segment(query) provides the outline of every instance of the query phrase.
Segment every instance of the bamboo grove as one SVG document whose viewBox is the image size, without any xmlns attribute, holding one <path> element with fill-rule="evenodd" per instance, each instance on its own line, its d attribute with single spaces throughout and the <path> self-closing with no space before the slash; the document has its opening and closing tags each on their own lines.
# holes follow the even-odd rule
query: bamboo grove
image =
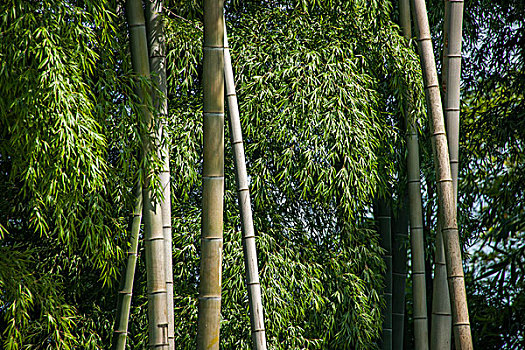
<svg viewBox="0 0 525 350">
<path fill-rule="evenodd" d="M 524 6 L 517 0 L 478 1 L 470 0 L 329 1 L 299 0 L 265 1 L 69 0 L 9 1 L 0 5 L 0 329 L 0 341 L 5 349 L 423 349 L 519 349 L 525 336 L 522 308 L 525 205 L 522 200 L 523 131 L 525 52 Z M 484 56 L 481 43 L 494 52 Z"/>
</svg>

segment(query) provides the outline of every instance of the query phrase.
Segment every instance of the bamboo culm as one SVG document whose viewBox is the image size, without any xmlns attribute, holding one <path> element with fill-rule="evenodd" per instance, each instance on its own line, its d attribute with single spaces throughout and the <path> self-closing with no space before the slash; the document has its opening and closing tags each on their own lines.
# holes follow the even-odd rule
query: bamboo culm
<svg viewBox="0 0 525 350">
<path fill-rule="evenodd" d="M 168 346 L 167 327 L 167 301 L 165 263 L 165 244 L 162 226 L 162 215 L 159 201 L 154 197 L 150 182 L 152 175 L 150 169 L 144 169 L 145 177 L 143 185 L 143 212 L 147 276 L 149 348 L 166 350 Z M 139 76 L 145 78 L 150 78 L 148 50 L 144 14 L 141 0 L 127 0 L 126 5 L 130 35 L 130 45 L 133 71 Z M 137 93 L 143 105 L 142 110 L 143 125 L 147 128 L 143 136 L 143 159 L 150 159 L 150 152 L 157 152 L 155 123 L 152 113 L 146 105 L 147 95 L 151 93 L 138 84 Z"/>
<path fill-rule="evenodd" d="M 225 82 L 229 113 L 231 143 L 233 149 L 238 199 L 241 217 L 241 225 L 243 236 L 243 243 L 246 277 L 246 283 L 248 291 L 252 339 L 253 349 L 260 350 L 267 350 L 261 290 L 258 268 L 255 233 L 252 215 L 251 203 L 242 134 L 239 112 L 230 53 L 228 44 L 226 26 L 224 28 L 224 64 Z"/>
<path fill-rule="evenodd" d="M 139 183 L 136 189 L 133 212 L 132 213 L 130 228 L 130 246 L 127 253 L 127 260 L 125 272 L 122 281 L 121 288 L 118 295 L 117 310 L 117 316 L 115 324 L 114 338 L 113 342 L 115 350 L 124 350 L 126 346 L 130 311 L 134 278 L 138 253 L 139 236 L 142 217 L 142 189 Z"/>
<path fill-rule="evenodd" d="M 386 266 L 385 279 L 385 287 L 383 293 L 386 305 L 384 315 L 382 335 L 382 349 L 387 350 L 392 349 L 392 250 L 391 219 L 391 209 L 389 204 L 385 198 L 381 197 L 376 201 L 375 216 L 380 236 L 380 245 L 385 250 L 385 254 L 383 257 Z"/>
<path fill-rule="evenodd" d="M 431 350 L 450 350 L 451 346 L 452 326 L 452 319 L 446 268 L 446 264 L 441 225 L 441 219 L 438 218 L 436 233 L 434 275 L 433 282 L 432 311 L 431 334 Z M 445 60 L 448 40 L 447 24 L 449 20 L 449 13 L 448 0 L 445 0 L 445 10 L 443 36 L 444 43 L 442 73 L 442 87 L 445 91 L 447 84 L 447 79 L 448 61 Z"/>
<path fill-rule="evenodd" d="M 427 305 L 426 280 L 424 248 L 423 213 L 422 205 L 420 171 L 419 152 L 419 144 L 417 128 L 414 122 L 406 117 L 407 133 L 407 180 L 409 204 L 410 240 L 411 245 L 412 279 L 414 334 L 415 349 L 428 350 L 428 328 Z M 404 37 L 408 40 L 412 37 L 410 14 L 410 4 L 409 0 L 400 0 L 400 22 Z"/>
<path fill-rule="evenodd" d="M 201 252 L 197 339 L 197 350 L 219 350 L 219 344 L 222 270 L 223 232 L 224 163 L 224 44 L 223 1 L 219 0 L 204 0 L 204 35 L 203 58 L 203 95 L 204 101 L 203 112 L 204 116 L 203 127 L 203 187 L 201 237 Z"/>
<path fill-rule="evenodd" d="M 162 164 L 160 175 L 160 180 L 163 192 L 161 203 L 163 233 L 165 244 L 166 292 L 167 291 L 168 338 L 169 350 L 175 350 L 174 337 L 174 319 L 172 249 L 171 202 L 170 179 L 170 159 L 168 135 L 166 131 L 167 105 L 166 57 L 165 54 L 165 40 L 163 16 L 163 1 L 159 0 L 146 1 L 146 24 L 148 43 L 150 71 L 152 74 L 156 89 L 153 92 L 153 103 L 157 112 L 157 117 L 161 125 L 158 132 L 158 140 L 157 142 L 160 146 L 160 156 Z"/>
<path fill-rule="evenodd" d="M 465 285 L 458 231 L 454 195 L 454 191 L 451 173 L 447 139 L 445 129 L 442 106 L 431 38 L 429 28 L 425 0 L 412 0 L 416 22 L 416 28 L 428 108 L 430 128 L 437 183 L 438 197 L 438 215 L 441 219 L 449 288 L 452 310 L 454 335 L 457 349 L 468 350 L 473 349 L 469 320 Z"/>
<path fill-rule="evenodd" d="M 406 209 L 408 198 L 403 198 L 397 217 L 394 217 L 392 225 L 393 232 L 392 247 L 392 348 L 395 350 L 403 350 L 405 307 L 405 292 L 407 273 L 407 248 L 406 243 L 408 240 L 408 217 Z"/>
<path fill-rule="evenodd" d="M 449 150 L 451 173 L 454 190 L 454 200 L 456 208 L 457 206 L 457 193 L 459 146 L 459 129 L 460 95 L 461 51 L 461 42 L 463 15 L 463 0 L 445 0 L 445 17 L 443 33 L 444 43 L 443 60 L 442 83 L 444 98 L 444 109 L 446 121 L 448 146 Z M 447 316 L 446 320 L 440 321 L 446 317 L 446 313 L 450 314 L 450 301 L 441 300 L 449 290 L 446 286 L 441 289 L 448 289 L 435 294 L 433 309 L 433 321 L 432 338 L 436 343 L 433 349 L 450 349 L 450 342 L 451 316 Z M 444 263 L 443 238 L 438 236 L 436 248 L 436 262 Z M 444 275 L 444 271 L 437 271 L 438 266 L 436 266 L 436 279 L 440 276 Z M 449 334 L 448 341 L 443 344 L 441 343 L 445 338 L 446 334 Z M 434 332 L 434 318 L 436 318 L 436 329 Z M 440 266 L 440 270 L 444 270 L 445 266 Z"/>
</svg>

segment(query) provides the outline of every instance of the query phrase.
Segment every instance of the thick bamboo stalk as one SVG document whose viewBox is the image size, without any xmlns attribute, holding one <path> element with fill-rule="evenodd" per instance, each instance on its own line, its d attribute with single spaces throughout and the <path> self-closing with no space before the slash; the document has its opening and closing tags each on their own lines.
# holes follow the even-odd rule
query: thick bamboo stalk
<svg viewBox="0 0 525 350">
<path fill-rule="evenodd" d="M 444 42 L 442 82 L 444 97 L 444 109 L 446 120 L 448 148 L 449 149 L 451 173 L 454 190 L 454 202 L 457 203 L 457 189 L 459 146 L 459 129 L 460 95 L 461 49 L 461 39 L 463 15 L 463 0 L 445 0 L 445 17 L 443 34 Z M 441 344 L 451 329 L 451 316 L 447 317 L 446 313 L 451 314 L 450 301 L 442 299 L 448 291 L 448 287 L 445 285 L 440 288 L 445 290 L 436 292 L 433 307 L 433 320 L 432 339 L 437 343 L 431 348 L 437 350 L 450 349 L 450 335 L 448 342 Z M 445 273 L 443 240 L 438 233 L 438 239 L 436 245 L 436 261 L 439 265 L 440 272 L 436 264 L 435 281 Z M 434 316 L 436 320 L 434 331 Z"/>
<path fill-rule="evenodd" d="M 411 23 L 410 16 L 410 1 L 408 0 L 399 0 L 400 26 L 402 30 L 403 36 L 407 39 L 411 39 L 412 37 Z"/>
<path fill-rule="evenodd" d="M 392 349 L 392 250 L 391 219 L 391 209 L 389 204 L 385 198 L 379 198 L 377 201 L 375 213 L 376 220 L 380 237 L 380 245 L 385 250 L 385 254 L 383 257 L 386 266 L 385 279 L 385 287 L 383 293 L 385 300 L 386 306 L 384 314 L 382 337 L 382 349 L 388 350 Z"/>
<path fill-rule="evenodd" d="M 127 261 L 125 273 L 122 280 L 121 288 L 118 295 L 117 310 L 117 316 L 115 324 L 114 338 L 113 342 L 115 350 L 124 350 L 126 346 L 130 311 L 134 278 L 138 251 L 139 235 L 142 216 L 142 189 L 139 183 L 136 189 L 135 198 L 130 227 L 130 246 L 127 253 Z"/>
<path fill-rule="evenodd" d="M 417 34 L 428 108 L 433 152 L 435 165 L 438 194 L 438 203 L 439 209 L 438 214 L 441 218 L 443 239 L 445 247 L 445 254 L 452 310 L 454 335 L 457 349 L 467 350 L 473 348 L 471 335 L 461 254 L 457 224 L 456 211 L 447 140 L 436 68 L 429 28 L 426 7 L 424 0 L 413 0 Z"/>
<path fill-rule="evenodd" d="M 454 189 L 454 199 L 457 204 L 459 149 L 459 128 L 460 106 L 460 87 L 461 65 L 462 29 L 463 15 L 464 5 L 463 0 L 447 0 L 448 16 L 447 27 L 445 30 L 448 39 L 445 43 L 445 47 L 444 64 L 447 68 L 446 73 L 447 88 L 445 89 L 444 108 L 446 119 L 451 172 Z"/>
<path fill-rule="evenodd" d="M 148 41 L 150 72 L 152 73 L 156 88 L 153 93 L 153 102 L 162 128 L 159 128 L 158 139 L 162 164 L 160 176 L 160 180 L 163 191 L 163 197 L 161 201 L 162 222 L 166 253 L 165 254 L 166 281 L 167 301 L 168 327 L 168 341 L 170 350 L 175 350 L 174 337 L 173 268 L 172 265 L 172 237 L 171 216 L 170 161 L 169 144 L 167 133 L 165 128 L 167 115 L 167 90 L 166 71 L 165 38 L 163 18 L 163 0 L 151 0 L 146 2 L 146 25 Z"/>
<path fill-rule="evenodd" d="M 202 207 L 200 284 L 199 295 L 197 341 L 197 350 L 219 349 L 220 312 L 221 302 L 221 288 L 223 232 L 224 163 L 224 45 L 223 0 L 204 0 L 203 95 L 204 99 L 203 144 L 203 196 Z"/>
<path fill-rule="evenodd" d="M 409 203 L 410 238 L 411 244 L 412 276 L 413 310 L 415 349 L 428 350 L 428 330 L 427 307 L 425 262 L 424 247 L 423 214 L 421 192 L 419 151 L 419 144 L 417 128 L 413 121 L 407 118 L 406 122 L 407 128 L 407 176 Z M 404 37 L 408 39 L 412 38 L 410 15 L 410 4 L 408 0 L 400 0 L 400 22 Z M 410 108 L 410 103 L 407 110 Z"/>
<path fill-rule="evenodd" d="M 226 25 L 224 28 L 224 57 L 225 69 L 224 67 L 226 92 L 229 110 L 230 132 L 234 158 L 238 199 L 241 217 L 241 225 L 243 236 L 243 243 L 246 277 L 246 283 L 248 291 L 250 312 L 251 330 L 253 349 L 262 350 L 267 350 L 261 290 L 259 279 L 255 234 L 252 215 L 251 203 L 242 134 L 239 112 L 230 53 L 228 43 Z"/>
<path fill-rule="evenodd" d="M 392 348 L 395 350 L 403 350 L 405 307 L 405 292 L 407 273 L 407 248 L 406 244 L 408 237 L 408 217 L 406 207 L 408 199 L 404 198 L 398 212 L 398 216 L 394 218 L 393 225 L 393 229 L 394 233 L 392 243 L 392 275 L 393 279 L 392 292 Z"/>
<path fill-rule="evenodd" d="M 159 201 L 154 198 L 150 184 L 152 175 L 150 169 L 145 169 L 145 178 L 143 186 L 143 209 L 147 274 L 149 347 L 157 349 L 167 349 L 168 345 L 167 332 L 167 311 L 165 265 L 165 247 L 162 226 L 162 215 Z M 133 70 L 138 75 L 145 78 L 149 78 L 150 74 L 147 42 L 144 15 L 141 0 L 127 0 L 126 5 L 130 35 L 130 45 Z M 150 152 L 156 152 L 155 137 L 155 126 L 152 114 L 145 104 L 147 100 L 146 95 L 151 93 L 139 85 L 137 93 L 144 104 L 142 111 L 143 124 L 148 128 L 143 138 L 143 158 L 148 159 Z"/>
</svg>

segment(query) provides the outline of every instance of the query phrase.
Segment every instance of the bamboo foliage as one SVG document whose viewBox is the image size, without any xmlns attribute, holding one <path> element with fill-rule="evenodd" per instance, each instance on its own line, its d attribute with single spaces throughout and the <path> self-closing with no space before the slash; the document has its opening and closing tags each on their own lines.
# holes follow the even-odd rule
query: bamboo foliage
<svg viewBox="0 0 525 350">
<path fill-rule="evenodd" d="M 128 326 L 130 311 L 135 270 L 138 252 L 139 234 L 142 216 L 142 189 L 139 184 L 136 190 L 135 199 L 135 203 L 132 214 L 130 229 L 130 246 L 127 255 L 127 260 L 125 273 L 122 280 L 122 285 L 118 295 L 117 310 L 113 342 L 115 350 L 125 350 L 127 339 Z"/>
<path fill-rule="evenodd" d="M 165 259 L 165 247 L 162 226 L 162 215 L 159 201 L 154 197 L 151 185 L 152 174 L 150 169 L 146 169 L 143 187 L 143 209 L 147 275 L 148 305 L 149 348 L 166 349 L 168 345 L 167 332 L 167 313 Z M 133 70 L 139 77 L 150 78 L 149 60 L 143 7 L 141 0 L 127 0 L 126 6 L 130 35 L 130 45 Z M 155 126 L 153 116 L 146 104 L 149 92 L 138 82 L 137 94 L 143 103 L 142 112 L 143 124 L 147 128 L 146 133 L 143 137 L 143 159 L 151 159 L 151 153 L 156 151 L 155 138 Z"/>
<path fill-rule="evenodd" d="M 438 194 L 438 215 L 441 219 L 446 261 L 453 320 L 453 327 L 455 338 L 456 348 L 464 350 L 473 348 L 469 320 L 465 286 L 458 232 L 454 194 L 448 151 L 448 144 L 446 135 L 438 81 L 428 22 L 426 7 L 424 0 L 413 0 L 413 4 L 416 21 L 416 27 L 422 68 L 430 119 L 430 125 L 433 154 L 435 165 Z"/>
<path fill-rule="evenodd" d="M 173 350 L 175 348 L 174 339 L 173 271 L 172 262 L 171 202 L 170 179 L 170 163 L 169 144 L 166 131 L 167 105 L 166 57 L 165 50 L 165 42 L 164 25 L 162 16 L 163 6 L 163 1 L 159 0 L 146 1 L 146 25 L 148 41 L 150 71 L 151 71 L 156 88 L 153 92 L 153 103 L 157 112 L 157 117 L 160 121 L 161 127 L 158 133 L 160 147 L 161 167 L 160 178 L 163 194 L 161 202 L 162 222 L 162 227 L 165 245 L 166 292 L 167 291 L 168 336 L 169 348 Z"/>
<path fill-rule="evenodd" d="M 419 142 L 416 124 L 407 118 L 406 122 L 407 128 L 407 179 L 408 185 L 409 207 L 410 237 L 411 241 L 412 277 L 414 331 L 415 348 L 424 350 L 428 348 L 428 325 L 427 314 L 426 281 L 424 247 L 423 221 L 420 172 L 419 149 Z M 403 34 L 406 39 L 411 39 L 412 34 L 410 16 L 410 4 L 409 0 L 400 0 L 400 21 Z"/>
<path fill-rule="evenodd" d="M 237 193 L 241 216 L 241 224 L 243 236 L 243 245 L 246 276 L 246 283 L 248 290 L 252 339 L 253 349 L 264 350 L 267 348 L 264 321 L 264 316 L 258 268 L 255 233 L 252 215 L 250 194 L 249 189 L 249 182 L 247 173 L 241 126 L 230 53 L 228 43 L 226 25 L 224 27 L 224 67 L 226 94 L 228 102 L 231 140 L 233 150 L 236 175 Z"/>
<path fill-rule="evenodd" d="M 224 34 L 223 11 L 223 0 L 205 0 L 204 5 L 204 35 L 203 58 L 203 90 L 204 104 L 203 111 L 204 115 L 203 128 L 203 169 L 202 173 L 203 185 L 201 235 L 201 253 L 197 340 L 197 349 L 219 349 L 220 310 L 221 306 L 221 284 L 223 237 L 224 160 L 224 67 L 223 46 Z"/>
</svg>

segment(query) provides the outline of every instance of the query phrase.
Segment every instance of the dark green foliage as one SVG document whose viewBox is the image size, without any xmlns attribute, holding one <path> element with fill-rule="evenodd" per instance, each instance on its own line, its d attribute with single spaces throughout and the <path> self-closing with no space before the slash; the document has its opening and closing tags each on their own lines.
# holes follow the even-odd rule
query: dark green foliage
<svg viewBox="0 0 525 350">
<path fill-rule="evenodd" d="M 269 347 L 273 349 L 306 348 L 373 348 L 378 338 L 381 322 L 380 298 L 382 261 L 376 234 L 366 216 L 370 200 L 387 179 L 378 176 L 379 153 L 393 159 L 393 148 L 383 147 L 396 138 L 394 114 L 401 108 L 400 99 L 405 98 L 415 89 L 416 112 L 420 113 L 422 92 L 416 58 L 388 18 L 388 8 L 367 8 L 364 2 L 348 2 L 343 10 L 337 12 L 327 5 L 309 7 L 307 12 L 291 3 L 274 6 L 257 5 L 247 2 L 233 4 L 233 12 L 229 13 L 232 50 L 254 207 L 255 226 L 258 233 L 258 247 Z M 182 10 L 168 21 L 168 65 L 170 83 L 179 82 L 179 86 L 170 85 L 170 128 L 176 152 L 172 155 L 172 170 L 174 189 L 174 258 L 176 309 L 176 343 L 192 348 L 195 331 L 198 254 L 200 131 L 200 52 L 201 22 Z M 228 154 L 223 285 L 223 319 L 221 336 L 223 348 L 248 349 L 250 337 L 238 216 L 233 189 L 232 156 Z M 234 12 L 241 6 L 247 13 Z"/>
</svg>

